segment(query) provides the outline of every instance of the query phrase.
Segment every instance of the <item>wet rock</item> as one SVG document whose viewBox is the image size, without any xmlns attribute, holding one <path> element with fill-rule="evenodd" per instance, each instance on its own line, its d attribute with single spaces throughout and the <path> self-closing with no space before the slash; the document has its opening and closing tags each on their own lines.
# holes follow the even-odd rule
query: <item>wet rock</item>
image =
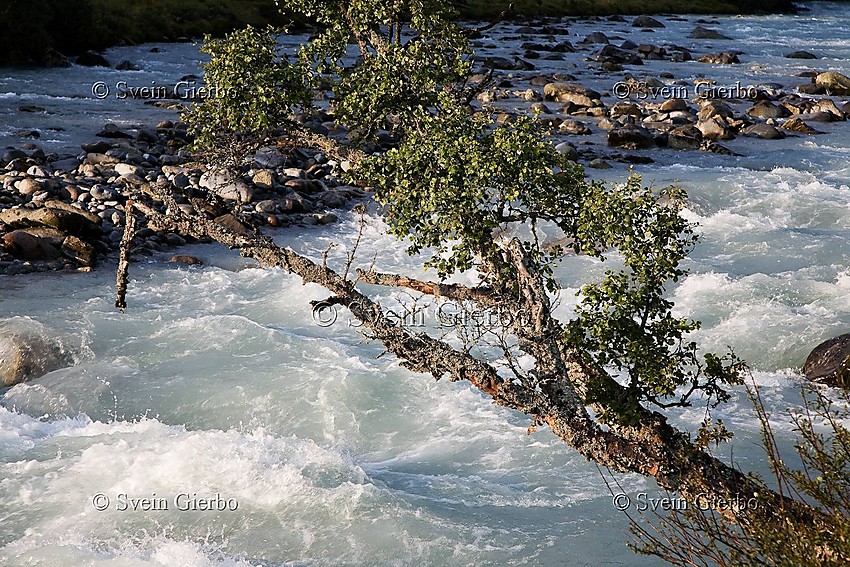
<svg viewBox="0 0 850 567">
<path fill-rule="evenodd" d="M 32 235 L 23 230 L 16 230 L 4 235 L 2 239 L 2 245 L 5 250 L 16 258 L 27 261 L 54 260 L 61 256 L 58 250 L 51 244 L 49 239 Z"/>
<path fill-rule="evenodd" d="M 556 82 L 554 83 L 548 83 L 544 88 L 544 95 L 547 100 L 552 100 L 563 103 L 570 103 L 580 107 L 591 107 L 601 105 L 601 95 L 596 91 L 575 83 L 568 83 Z"/>
<path fill-rule="evenodd" d="M 117 125 L 111 123 L 107 123 L 96 136 L 104 138 L 117 139 L 132 139 L 133 137 L 131 134 L 123 132 L 119 129 Z"/>
<path fill-rule="evenodd" d="M 720 117 L 713 117 L 697 122 L 696 127 L 702 134 L 703 138 L 711 140 L 728 140 L 736 138 L 734 134 L 726 121 Z"/>
<path fill-rule="evenodd" d="M 838 95 L 850 95 L 850 77 L 834 72 L 819 73 L 815 78 L 815 84 L 824 88 L 828 93 Z"/>
<path fill-rule="evenodd" d="M 794 59 L 808 59 L 806 60 L 818 59 L 818 56 L 806 51 L 799 50 L 789 53 L 784 56 L 785 58 Z"/>
<path fill-rule="evenodd" d="M 313 216 L 319 225 L 324 225 L 331 224 L 337 222 L 339 218 L 335 214 L 331 213 L 320 213 Z"/>
<path fill-rule="evenodd" d="M 39 377 L 54 370 L 69 366 L 73 363 L 70 355 L 59 342 L 47 335 L 42 326 L 24 319 L 14 319 L 10 321 L 0 322 L 0 386 L 10 386 Z"/>
<path fill-rule="evenodd" d="M 87 51 L 77 57 L 76 61 L 77 65 L 92 67 L 100 66 L 101 67 L 109 67 L 111 66 L 109 62 L 105 57 L 98 53 L 93 51 Z"/>
<path fill-rule="evenodd" d="M 760 124 L 755 124 L 742 130 L 742 134 L 748 136 L 771 140 L 786 138 L 784 134 L 774 126 L 764 123 Z"/>
<path fill-rule="evenodd" d="M 749 116 L 759 118 L 770 118 L 774 119 L 787 117 L 790 113 L 785 107 L 776 105 L 768 101 L 761 101 L 746 111 Z"/>
<path fill-rule="evenodd" d="M 826 94 L 826 89 L 824 86 L 813 83 L 804 83 L 796 87 L 798 92 L 802 94 L 817 95 Z"/>
<path fill-rule="evenodd" d="M 66 233 L 86 235 L 99 235 L 102 231 L 97 223 L 93 222 L 81 211 L 63 210 L 46 206 L 45 208 L 33 209 L 7 209 L 0 212 L 0 223 L 6 224 L 10 228 L 14 230 L 37 226 L 47 226 L 55 228 Z M 66 205 L 70 209 L 74 209 L 70 205 Z"/>
<path fill-rule="evenodd" d="M 643 15 L 644 16 L 639 16 L 633 21 L 632 26 L 642 28 L 665 28 L 665 25 L 659 21 L 649 16 Z"/>
<path fill-rule="evenodd" d="M 631 125 L 613 129 L 608 132 L 607 139 L 608 145 L 612 147 L 618 147 L 630 149 L 644 149 L 652 147 L 655 145 L 654 139 L 651 133 L 644 128 Z"/>
<path fill-rule="evenodd" d="M 696 26 L 687 37 L 694 39 L 726 40 L 730 40 L 731 38 L 715 30 L 703 27 L 704 26 Z"/>
<path fill-rule="evenodd" d="M 170 263 L 179 263 L 189 265 L 204 265 L 203 261 L 194 256 L 188 255 L 173 255 L 169 260 Z"/>
<path fill-rule="evenodd" d="M 587 167 L 595 169 L 612 169 L 612 167 L 609 163 L 604 160 L 600 158 L 597 158 L 590 161 L 587 165 Z"/>
<path fill-rule="evenodd" d="M 94 154 L 104 154 L 112 148 L 112 143 L 104 141 L 96 141 L 98 142 L 82 144 L 81 147 L 87 154 L 91 153 Z"/>
<path fill-rule="evenodd" d="M 717 100 L 706 100 L 701 105 L 698 114 L 698 118 L 700 121 L 707 120 L 714 117 L 721 117 L 727 119 L 731 119 L 733 116 L 733 111 L 731 107 L 723 101 Z"/>
<path fill-rule="evenodd" d="M 702 142 L 702 132 L 694 126 L 690 125 L 686 125 L 674 129 L 668 134 L 667 143 L 668 147 L 672 149 L 683 150 L 697 150 L 701 148 Z"/>
<path fill-rule="evenodd" d="M 804 122 L 798 117 L 792 117 L 785 122 L 781 127 L 782 129 L 804 134 L 818 134 L 822 133 Z"/>
<path fill-rule="evenodd" d="M 585 37 L 580 43 L 585 44 L 609 44 L 609 39 L 605 34 L 601 32 L 593 32 Z"/>
<path fill-rule="evenodd" d="M 96 259 L 96 252 L 93 246 L 75 236 L 69 236 L 63 240 L 61 248 L 62 254 L 78 263 L 80 265 L 86 267 L 91 267 L 95 265 Z"/>
<path fill-rule="evenodd" d="M 567 119 L 560 123 L 559 130 L 562 132 L 575 135 L 588 135 L 592 134 L 592 130 L 587 125 L 582 122 L 570 119 Z"/>
<path fill-rule="evenodd" d="M 118 197 L 118 193 L 114 190 L 106 186 L 100 185 L 94 185 L 89 192 L 92 198 L 99 201 L 109 201 L 114 200 Z"/>
<path fill-rule="evenodd" d="M 124 60 L 115 66 L 115 70 L 128 71 L 137 71 L 141 68 L 128 60 Z"/>
<path fill-rule="evenodd" d="M 807 379 L 830 386 L 846 388 L 850 387 L 850 338 L 850 334 L 843 334 L 820 344 L 811 351 L 803 366 L 803 372 Z"/>
<path fill-rule="evenodd" d="M 731 64 L 738 64 L 740 61 L 737 54 L 729 52 L 721 52 L 719 53 L 713 53 L 707 54 L 697 59 L 697 62 L 722 65 Z"/>
<path fill-rule="evenodd" d="M 578 158 L 578 153 L 576 148 L 571 144 L 567 142 L 563 142 L 555 145 L 555 150 L 560 154 L 570 160 L 576 161 Z"/>
</svg>

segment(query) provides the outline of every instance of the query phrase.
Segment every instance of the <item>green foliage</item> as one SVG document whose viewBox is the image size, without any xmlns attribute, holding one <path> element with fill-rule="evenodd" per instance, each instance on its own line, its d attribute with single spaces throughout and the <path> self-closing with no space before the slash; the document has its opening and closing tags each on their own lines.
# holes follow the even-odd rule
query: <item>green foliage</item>
<svg viewBox="0 0 850 567">
<path fill-rule="evenodd" d="M 648 401 L 662 407 L 689 405 L 692 394 L 701 391 L 712 407 L 728 399 L 727 386 L 741 383 L 742 362 L 731 353 L 723 357 L 708 353 L 700 358 L 696 342 L 687 340 L 687 336 L 699 328 L 699 322 L 672 316 L 673 303 L 665 296 L 665 286 L 675 283 L 688 272 L 679 265 L 688 255 L 697 239 L 690 224 L 680 215 L 684 194 L 672 188 L 656 194 L 641 185 L 640 176 L 632 175 L 624 185 L 608 190 L 597 187 L 583 200 L 576 226 L 576 240 L 587 254 L 603 257 L 602 250 L 615 249 L 623 258 L 624 270 L 607 270 L 603 281 L 584 286 L 580 293 L 582 298 L 569 329 L 570 340 L 595 354 L 597 362 L 627 374 L 629 396 L 613 401 L 613 393 L 603 384 L 592 385 L 587 394 L 587 402 L 604 403 L 610 408 L 600 418 L 628 423 L 635 417 L 638 402 Z"/>
<path fill-rule="evenodd" d="M 470 115 L 469 110 L 444 96 L 438 114 L 421 110 L 416 116 L 417 130 L 406 137 L 398 147 L 364 162 L 357 174 L 375 187 L 377 200 L 386 206 L 385 214 L 391 233 L 410 241 L 408 253 L 415 254 L 429 247 L 434 248 L 426 266 L 435 267 L 440 278 L 474 267 L 482 269 L 493 284 L 510 282 L 510 267 L 502 259 L 495 233 L 516 224 L 550 221 L 568 228 L 570 211 L 576 213 L 576 193 L 583 185 L 583 169 L 553 151 L 550 143 L 543 138 L 532 119 L 522 117 L 513 123 L 494 126 L 486 114 Z M 536 257 L 553 290 L 552 264 L 560 251 L 544 252 L 536 240 L 529 240 L 524 247 Z"/>
<path fill-rule="evenodd" d="M 204 65 L 206 83 L 214 90 L 213 95 L 194 105 L 183 116 L 195 137 L 196 146 L 200 148 L 213 148 L 222 134 L 258 136 L 287 122 L 295 106 L 308 103 L 311 95 L 305 84 L 303 70 L 296 65 L 291 64 L 278 43 L 279 30 L 270 27 L 260 30 L 249 27 L 227 35 L 224 39 L 206 38 L 202 51 L 210 55 L 210 61 Z"/>
<path fill-rule="evenodd" d="M 371 139 L 381 128 L 400 130 L 410 126 L 407 121 L 417 109 L 434 106 L 442 88 L 463 79 L 469 71 L 469 48 L 465 37 L 453 22 L 457 15 L 449 4 L 441 0 L 363 0 L 341 3 L 318 0 L 299 0 L 286 2 L 285 7 L 293 13 L 314 20 L 321 30 L 298 54 L 304 64 L 330 83 L 334 96 L 334 109 L 337 120 L 357 132 L 357 140 Z M 359 58 L 354 62 L 346 55 L 350 40 L 359 49 Z"/>
</svg>

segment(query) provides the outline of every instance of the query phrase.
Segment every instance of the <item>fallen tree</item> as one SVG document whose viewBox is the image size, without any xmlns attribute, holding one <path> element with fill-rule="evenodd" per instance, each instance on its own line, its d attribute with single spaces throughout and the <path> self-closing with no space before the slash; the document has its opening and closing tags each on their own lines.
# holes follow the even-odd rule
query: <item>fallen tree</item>
<svg viewBox="0 0 850 567">
<path fill-rule="evenodd" d="M 323 304 L 348 309 L 368 338 L 379 342 L 409 370 L 473 384 L 496 403 L 531 416 L 534 426 L 545 426 L 585 458 L 618 473 L 640 473 L 736 530 L 782 534 L 792 529 L 809 536 L 795 540 L 795 556 L 827 558 L 816 565 L 840 565 L 850 561 L 847 542 L 839 537 L 847 518 L 767 485 L 714 456 L 709 448 L 732 437 L 720 421 L 711 421 L 710 410 L 729 399 L 729 389 L 741 386 L 747 367 L 732 354 L 703 353 L 688 337 L 700 324 L 673 316 L 666 289 L 686 274 L 680 265 L 696 242 L 694 228 L 680 214 L 685 195 L 676 190 L 651 191 L 635 175 L 616 187 L 588 181 L 581 167 L 559 155 L 528 117 L 495 123 L 492 110 L 470 106 L 475 90 L 471 80 L 472 56 L 446 2 L 367 1 L 342 4 L 303 0 L 291 4 L 317 19 L 321 30 L 292 62 L 277 55 L 271 32 L 242 31 L 232 42 L 212 44 L 208 79 L 228 88 L 247 75 L 262 83 L 258 93 L 223 88 L 223 97 L 204 101 L 187 116 L 214 158 L 223 140 L 239 140 L 227 148 L 225 163 L 234 165 L 233 147 L 248 148 L 291 110 L 308 106 L 304 92 L 332 85 L 336 119 L 350 128 L 352 147 L 291 130 L 290 135 L 351 161 L 350 179 L 372 187 L 390 231 L 407 243 L 409 252 L 431 254 L 425 265 L 436 272 L 436 282 L 382 272 L 373 267 L 355 270 L 356 249 L 340 270 L 328 266 L 327 255 L 315 260 L 276 245 L 267 235 L 217 224 L 205 211 L 213 195 L 181 194 L 195 212 L 189 213 L 175 201 L 176 188 L 166 183 L 139 185 L 137 197 L 127 206 L 128 219 L 119 269 L 117 307 L 125 307 L 134 213 L 146 216 L 150 227 L 218 242 L 267 267 L 278 267 L 330 291 Z M 495 350 L 482 334 L 434 336 L 405 325 L 368 294 L 368 286 L 393 287 L 497 314 L 512 313 L 523 317 L 497 318 Z M 624 265 L 583 288 L 573 320 L 560 322 L 552 313 L 552 302 L 560 288 L 553 268 L 568 250 L 598 258 L 616 254 Z M 697 432 L 683 431 L 671 426 L 665 413 L 697 403 L 706 404 L 706 419 Z M 471 269 L 479 276 L 476 286 L 445 282 L 450 275 Z M 359 47 L 360 59 L 347 67 L 343 60 L 349 37 Z M 544 243 L 543 227 L 563 233 L 558 243 Z M 272 115 L 240 114 L 240 108 Z"/>
</svg>

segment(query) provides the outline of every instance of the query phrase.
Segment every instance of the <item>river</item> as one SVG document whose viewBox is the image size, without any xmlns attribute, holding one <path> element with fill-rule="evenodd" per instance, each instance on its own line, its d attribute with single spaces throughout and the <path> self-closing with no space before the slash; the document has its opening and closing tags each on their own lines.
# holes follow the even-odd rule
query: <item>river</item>
<svg viewBox="0 0 850 567">
<path fill-rule="evenodd" d="M 85 274 L 0 277 L 0 314 L 39 321 L 78 352 L 75 365 L 0 393 L 0 565 L 172 566 L 381 566 L 422 565 L 649 566 L 661 563 L 629 552 L 627 519 L 615 508 L 597 469 L 544 430 L 527 435 L 528 418 L 492 404 L 468 384 L 440 382 L 407 371 L 342 320 L 327 328 L 315 323 L 308 302 L 326 294 L 278 270 L 263 270 L 214 245 L 193 245 L 185 251 L 206 261 L 203 268 L 177 267 L 158 258 L 133 266 L 127 313 L 113 309 L 114 273 L 107 267 Z M 702 240 L 687 263 L 691 274 L 670 291 L 678 312 L 704 321 L 696 336 L 706 348 L 722 351 L 731 346 L 750 363 L 786 445 L 791 436 L 785 410 L 798 404 L 799 367 L 812 347 L 850 327 L 850 130 L 846 123 L 816 124 L 826 134 L 769 141 L 740 138 L 725 144 L 743 157 L 655 149 L 653 164 L 634 166 L 648 184 L 683 186 L 691 196 L 686 215 L 698 224 Z M 198 51 L 192 43 L 113 48 L 106 53 L 110 61 L 132 60 L 141 72 L 88 68 L 0 71 L 0 146 L 22 143 L 12 132 L 37 128 L 45 151 L 71 155 L 108 120 L 126 126 L 175 117 L 174 112 L 117 97 L 116 85 L 171 85 L 197 71 Z M 813 67 L 850 74 L 850 18 L 842 4 L 814 3 L 812 11 L 793 16 L 718 17 L 712 26 L 735 39 L 716 48 L 741 50 L 743 64 L 710 70 L 720 84 L 797 83 L 794 74 Z M 739 394 L 717 413 L 737 432 L 733 443 L 719 450 L 746 470 L 765 471 L 753 409 Z M 334 226 L 280 231 L 276 240 L 317 258 L 333 241 L 332 261 L 338 262 L 353 245 L 359 221 L 351 213 Z M 384 270 L 427 275 L 371 213 L 359 254 Z M 589 258 L 570 257 L 557 270 L 563 288 L 558 314 L 568 319 L 579 286 L 604 270 Z M 581 23 L 569 26 L 572 42 L 597 29 L 640 43 L 649 35 L 627 25 Z M 674 41 L 703 53 L 705 41 L 685 39 L 696 16 L 652 33 L 652 42 Z M 638 71 L 655 75 L 666 71 L 689 81 L 710 71 L 699 64 L 652 61 Z M 618 480 L 632 497 L 652 490 L 652 482 L 626 475 Z M 489 40 L 495 53 L 512 51 L 510 23 Z M 676 416 L 677 424 L 695 428 L 703 413 L 697 407 Z M 602 180 L 623 180 L 627 169 L 618 163 L 615 169 L 591 173 Z M 581 80 L 610 91 L 612 77 L 589 73 Z M 796 48 L 821 55 L 817 62 L 782 58 Z M 568 68 L 575 60 L 536 63 L 545 71 Z M 111 91 L 103 100 L 92 97 L 92 85 L 101 80 Z M 45 112 L 18 113 L 22 104 L 41 106 Z"/>
</svg>

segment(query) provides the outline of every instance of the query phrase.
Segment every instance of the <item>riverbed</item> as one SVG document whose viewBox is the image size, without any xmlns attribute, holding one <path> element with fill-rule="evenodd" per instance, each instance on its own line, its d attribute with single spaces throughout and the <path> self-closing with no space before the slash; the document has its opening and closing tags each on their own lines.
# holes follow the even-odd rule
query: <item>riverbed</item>
<svg viewBox="0 0 850 567">
<path fill-rule="evenodd" d="M 215 245 L 194 245 L 180 251 L 203 259 L 204 267 L 176 266 L 157 256 L 133 266 L 126 314 L 114 309 L 114 274 L 108 266 L 82 274 L 36 274 L 0 278 L 0 314 L 37 320 L 76 352 L 76 364 L 0 393 L 0 565 L 312 566 L 439 565 L 632 566 L 661 564 L 627 550 L 628 528 L 598 470 L 543 429 L 528 435 L 529 418 L 493 405 L 469 384 L 441 382 L 407 371 L 342 317 L 330 327 L 317 323 L 308 303 L 327 294 L 279 270 L 264 270 Z M 791 438 L 786 410 L 799 404 L 800 367 L 813 346 L 850 328 L 850 126 L 841 122 L 817 125 L 825 134 L 773 141 L 740 137 L 725 144 L 741 156 L 655 149 L 636 152 L 655 161 L 631 167 L 653 186 L 679 185 L 689 192 L 688 218 L 698 223 L 702 240 L 686 264 L 692 273 L 670 291 L 678 313 L 704 321 L 696 337 L 707 350 L 723 351 L 730 346 L 749 363 L 786 445 Z M 193 43 L 116 47 L 105 54 L 112 63 L 130 59 L 141 71 L 88 68 L 0 71 L 0 146 L 21 144 L 16 131 L 38 129 L 37 145 L 60 156 L 74 153 L 108 121 L 127 127 L 175 117 L 175 112 L 118 96 L 117 84 L 172 85 L 196 73 L 201 56 Z M 700 53 L 732 48 L 742 51 L 740 66 L 654 61 L 627 71 L 652 77 L 666 71 L 689 82 L 706 74 L 721 84 L 802 83 L 794 74 L 813 68 L 850 74 L 850 18 L 841 4 L 813 3 L 812 11 L 792 16 L 719 17 L 710 26 L 734 38 L 731 44 L 686 39 L 698 18 L 661 19 L 667 27 L 646 33 L 625 23 L 580 22 L 568 25 L 572 43 L 597 30 L 639 43 L 675 41 Z M 333 242 L 331 261 L 339 264 L 355 243 L 360 218 L 343 212 L 338 225 L 280 230 L 275 240 L 316 258 Z M 753 409 L 740 394 L 715 414 L 733 427 L 736 440 L 718 451 L 746 470 L 766 471 Z M 432 276 L 389 235 L 373 207 L 357 257 L 386 271 Z M 579 287 L 605 269 L 587 257 L 568 257 L 556 271 L 563 288 L 557 314 L 568 319 Z M 569 72 L 594 89 L 609 90 L 620 75 L 587 72 L 579 52 L 559 61 L 534 60 L 539 72 Z M 518 27 L 507 23 L 480 41 L 489 54 L 511 56 Z M 654 494 L 649 480 L 627 475 L 619 479 L 627 495 Z M 588 170 L 593 177 L 615 182 L 627 176 L 630 166 L 612 160 L 611 170 Z M 683 427 L 697 427 L 704 413 L 693 407 L 674 418 Z M 786 59 L 782 55 L 801 48 L 819 54 L 817 62 Z M 98 99 L 91 87 L 101 81 L 111 89 Z M 601 131 L 586 139 L 605 152 Z M 18 112 L 25 103 L 45 110 Z"/>
</svg>

